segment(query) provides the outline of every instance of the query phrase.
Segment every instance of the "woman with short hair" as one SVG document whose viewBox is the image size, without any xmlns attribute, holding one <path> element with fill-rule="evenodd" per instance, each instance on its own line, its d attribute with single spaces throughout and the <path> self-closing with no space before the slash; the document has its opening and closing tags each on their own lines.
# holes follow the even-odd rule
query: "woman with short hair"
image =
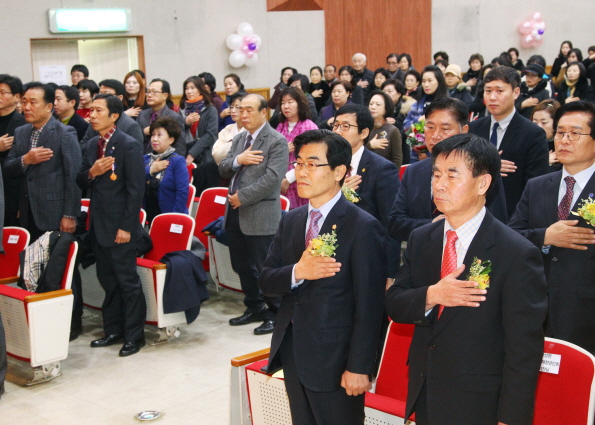
<svg viewBox="0 0 595 425">
<path fill-rule="evenodd" d="M 365 100 L 364 99 L 364 93 L 361 87 L 354 83 L 353 79 L 355 78 L 355 71 L 352 66 L 347 65 L 343 66 L 339 69 L 339 80 L 352 84 L 353 88 L 350 93 L 351 93 L 351 101 L 354 103 L 363 105 Z"/>
<path fill-rule="evenodd" d="M 292 67 L 284 67 L 281 71 L 281 75 L 279 83 L 274 87 L 274 92 L 272 97 L 268 100 L 268 105 L 271 110 L 275 110 L 277 108 L 279 101 L 279 97 L 282 90 L 288 87 L 288 81 L 291 76 L 298 73 L 296 69 Z"/>
<path fill-rule="evenodd" d="M 421 90 L 420 83 L 421 85 L 421 75 L 418 71 L 414 70 L 410 70 L 405 73 L 404 78 L 404 83 L 406 90 L 406 95 L 413 98 L 417 98 Z"/>
<path fill-rule="evenodd" d="M 557 99 L 561 105 L 579 100 L 586 100 L 593 102 L 595 98 L 595 89 L 589 85 L 586 69 L 581 62 L 571 62 L 566 69 L 565 79 L 561 84 L 558 92 Z"/>
<path fill-rule="evenodd" d="M 224 79 L 224 88 L 226 96 L 226 100 L 222 105 L 222 110 L 220 114 L 219 126 L 219 130 L 220 130 L 233 123 L 233 121 L 230 116 L 229 104 L 227 101 L 227 97 L 239 92 L 245 93 L 245 89 L 238 75 L 233 73 L 225 76 Z"/>
<path fill-rule="evenodd" d="M 310 82 L 308 90 L 310 94 L 314 99 L 316 107 L 317 113 L 326 105 L 330 97 L 330 87 L 325 80 L 324 81 L 322 68 L 318 66 L 313 66 L 310 71 Z"/>
<path fill-rule="evenodd" d="M 539 126 L 544 129 L 548 141 L 549 153 L 549 172 L 559 171 L 562 167 L 558 160 L 555 152 L 554 137 L 555 132 L 554 123 L 555 114 L 560 107 L 560 103 L 552 99 L 546 99 L 537 104 L 533 109 L 530 119 Z"/>
<path fill-rule="evenodd" d="M 370 150 L 394 163 L 399 170 L 403 162 L 402 142 L 401 134 L 397 127 L 387 122 L 387 120 L 391 115 L 394 109 L 394 105 L 390 96 L 382 91 L 378 90 L 374 90 L 371 94 L 368 108 L 374 120 L 374 126 L 369 136 L 369 141 L 365 146 Z"/>
<path fill-rule="evenodd" d="M 331 84 L 331 104 L 328 105 L 322 108 L 318 116 L 317 120 L 318 128 L 331 130 L 332 126 L 331 124 L 334 120 L 336 112 L 340 107 L 348 103 L 352 103 L 351 98 L 353 87 L 349 82 L 339 80 Z"/>
</svg>

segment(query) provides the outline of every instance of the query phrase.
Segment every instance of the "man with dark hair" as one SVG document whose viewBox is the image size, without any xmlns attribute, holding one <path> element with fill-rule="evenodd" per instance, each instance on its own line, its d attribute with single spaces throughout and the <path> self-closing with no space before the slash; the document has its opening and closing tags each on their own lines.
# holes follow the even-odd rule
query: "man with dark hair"
<svg viewBox="0 0 595 425">
<path fill-rule="evenodd" d="M 577 101 L 563 105 L 556 113 L 554 142 L 558 159 L 563 165 L 563 170 L 530 180 L 524 191 L 515 213 L 511 219 L 510 226 L 542 250 L 549 291 L 549 305 L 546 335 L 574 343 L 591 352 L 595 352 L 595 284 L 593 277 L 595 270 L 595 263 L 592 259 L 595 251 L 595 235 L 591 223 L 576 214 L 584 202 L 594 198 L 595 188 L 595 106 L 590 101 Z"/>
<path fill-rule="evenodd" d="M 70 70 L 71 76 L 72 86 L 76 87 L 79 82 L 84 79 L 88 79 L 89 75 L 89 71 L 88 69 L 85 65 L 79 64 L 75 64 L 77 65 L 72 66 L 71 71 Z"/>
<path fill-rule="evenodd" d="M 391 79 L 398 80 L 402 82 L 404 78 L 404 72 L 400 69 L 399 64 L 399 55 L 396 53 L 391 53 L 386 57 L 387 65 L 387 69 L 389 73 Z"/>
<path fill-rule="evenodd" d="M 432 154 L 433 171 L 432 188 L 437 209 L 445 215 L 445 219 L 412 231 L 404 256 L 404 263 L 394 284 L 387 293 L 386 308 L 394 322 L 416 324 L 409 354 L 409 381 L 406 411 L 406 419 L 415 411 L 417 425 L 444 424 L 504 425 L 532 423 L 536 384 L 543 352 L 543 327 L 547 306 L 547 293 L 540 250 L 491 215 L 485 208 L 486 194 L 500 173 L 500 159 L 495 147 L 486 140 L 471 134 L 458 134 L 435 145 Z"/>
<path fill-rule="evenodd" d="M 374 125 L 374 121 L 368 108 L 358 104 L 346 104 L 337 111 L 333 127 L 333 131 L 346 139 L 350 144 L 352 151 L 350 166 L 344 185 L 355 191 L 359 195 L 359 200 L 355 205 L 372 215 L 383 225 L 385 232 L 386 258 L 388 267 L 384 276 L 387 287 L 392 284 L 399 268 L 400 260 L 401 242 L 390 237 L 388 233 L 388 218 L 391 206 L 399 189 L 400 184 L 399 171 L 394 163 L 374 153 L 365 147 L 369 139 L 370 133 Z"/>
<path fill-rule="evenodd" d="M 107 79 L 99 82 L 99 93 L 104 94 L 109 94 L 117 96 L 121 99 L 126 96 L 126 92 L 125 87 L 123 83 L 117 80 L 113 79 Z"/>
<path fill-rule="evenodd" d="M 83 118 L 76 114 L 76 110 L 78 109 L 79 99 L 80 98 L 78 90 L 72 86 L 63 85 L 58 87 L 55 92 L 54 110 L 54 114 L 64 125 L 68 125 L 72 127 L 76 130 L 79 143 L 84 137 L 89 125 Z"/>
<path fill-rule="evenodd" d="M 445 217 L 436 209 L 431 188 L 432 172 L 432 162 L 423 160 L 408 166 L 391 209 L 388 220 L 388 226 L 389 232 L 393 238 L 406 241 L 413 230 L 424 225 L 441 220 Z M 451 98 L 443 98 L 433 102 L 426 110 L 425 134 L 426 146 L 431 154 L 437 144 L 454 135 L 467 133 L 469 112 L 465 104 L 460 100 Z M 493 187 L 486 193 L 486 207 L 500 222 L 507 223 L 508 217 L 501 177 L 499 175 L 495 180 Z"/>
<path fill-rule="evenodd" d="M 52 117 L 52 112 L 55 94 L 54 89 L 37 81 L 26 84 L 25 92 L 21 100 L 24 117 L 28 124 L 20 127 L 15 132 L 14 144 L 4 164 L 4 173 L 10 177 L 18 177 L 20 181 L 19 224 L 30 232 L 32 242 L 48 231 L 59 231 L 74 233 L 76 226 L 76 218 L 79 214 L 81 193 L 76 184 L 76 175 L 81 165 L 81 152 L 74 128 L 64 125 Z"/>
<path fill-rule="evenodd" d="M 14 135 L 16 128 L 26 124 L 25 118 L 16 110 L 17 104 L 20 100 L 21 94 L 23 87 L 21 80 L 17 77 L 6 74 L 0 74 L 0 163 L 2 167 L 13 145 L 14 139 Z M 18 214 L 19 194 L 19 178 L 9 177 L 5 173 L 4 178 L 4 226 L 19 226 Z"/>
<path fill-rule="evenodd" d="M 211 95 L 212 101 L 218 112 L 220 114 L 222 110 L 223 101 L 219 95 L 216 91 L 216 79 L 211 73 L 207 72 L 203 72 L 198 75 L 204 82 Z"/>
<path fill-rule="evenodd" d="M 75 112 L 80 115 L 85 121 L 89 122 L 90 109 L 94 96 L 99 92 L 99 88 L 96 83 L 92 80 L 87 79 L 83 79 L 77 83 L 76 87 L 79 91 L 80 99 L 79 109 Z"/>
<path fill-rule="evenodd" d="M 118 130 L 115 124 L 123 112 L 123 103 L 118 97 L 107 94 L 98 94 L 93 102 L 91 116 L 91 127 L 100 134 L 89 141 L 82 167 L 77 177 L 78 186 L 90 192 L 90 233 L 97 264 L 97 277 L 106 294 L 102 308 L 103 323 L 105 336 L 91 343 L 91 347 L 105 347 L 124 341 L 119 355 L 123 357 L 137 353 L 145 344 L 144 325 L 146 314 L 146 304 L 139 276 L 136 271 L 136 256 L 135 245 L 142 233 L 142 227 L 138 219 L 144 195 L 145 178 L 142 148 L 133 138 Z"/>
<path fill-rule="evenodd" d="M 435 65 L 437 65 L 436 62 L 440 60 L 444 61 L 446 65 L 446 68 L 449 64 L 449 55 L 444 51 L 437 51 L 433 56 L 433 60 L 434 58 Z"/>
<path fill-rule="evenodd" d="M 291 211 L 282 218 L 259 279 L 259 286 L 265 295 L 283 297 L 272 341 L 268 367 L 269 373 L 283 368 L 285 381 L 293 423 L 297 425 L 336 424 L 347 425 L 364 424 L 364 392 L 370 389 L 370 378 L 374 373 L 378 342 L 383 313 L 383 299 L 385 276 L 384 228 L 374 217 L 347 201 L 341 192 L 341 186 L 350 165 L 352 147 L 344 138 L 327 130 L 310 130 L 295 138 L 296 170 L 299 197 L 309 199 L 309 204 Z M 335 240 L 326 244 L 337 247 L 332 256 L 318 256 L 314 251 L 313 239 L 322 236 Z"/>
<path fill-rule="evenodd" d="M 327 64 L 324 69 L 324 79 L 327 83 L 329 86 L 334 82 L 338 80 L 336 76 L 336 68 L 335 66 L 331 64 Z"/>
<path fill-rule="evenodd" d="M 144 137 L 144 149 L 145 153 L 150 152 L 150 133 L 149 135 L 150 124 L 159 117 L 170 116 L 174 118 L 179 122 L 182 135 L 184 134 L 185 122 L 181 115 L 170 109 L 167 105 L 167 101 L 171 95 L 171 91 L 169 83 L 165 80 L 157 78 L 152 80 L 148 87 L 146 100 L 150 108 L 144 110 L 138 115 L 137 122 L 143 131 Z M 187 140 L 182 136 L 172 145 L 179 155 L 186 157 L 187 147 Z"/>
<path fill-rule="evenodd" d="M 225 226 L 233 269 L 239 276 L 244 295 L 245 313 L 228 321 L 232 327 L 260 321 L 264 322 L 253 331 L 257 335 L 272 333 L 274 329 L 280 298 L 263 296 L 258 289 L 258 277 L 281 216 L 280 203 L 280 193 L 281 183 L 286 171 L 289 158 L 288 144 L 285 138 L 267 123 L 267 102 L 261 95 L 249 94 L 242 98 L 240 106 L 240 119 L 246 131 L 235 136 L 227 156 L 219 164 L 219 172 L 223 178 L 231 179 L 225 217 Z"/>
<path fill-rule="evenodd" d="M 469 132 L 489 140 L 500 152 L 502 160 L 502 173 L 508 216 L 512 216 L 526 184 L 529 179 L 547 173 L 548 169 L 549 154 L 546 136 L 544 130 L 521 115 L 515 108 L 515 101 L 520 95 L 520 76 L 513 68 L 500 66 L 493 69 L 487 74 L 484 80 L 484 101 L 487 109 L 491 116 L 481 118 L 469 124 Z"/>
</svg>

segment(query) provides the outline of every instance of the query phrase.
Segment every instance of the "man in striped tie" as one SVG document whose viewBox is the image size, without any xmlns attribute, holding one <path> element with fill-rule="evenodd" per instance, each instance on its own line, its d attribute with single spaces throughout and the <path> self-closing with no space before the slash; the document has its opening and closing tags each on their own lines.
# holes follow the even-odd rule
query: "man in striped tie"
<svg viewBox="0 0 595 425">
<path fill-rule="evenodd" d="M 510 225 L 542 250 L 549 290 L 549 305 L 546 335 L 574 343 L 591 352 L 595 353 L 595 260 L 595 237 L 593 225 L 574 214 L 585 199 L 595 198 L 595 106 L 590 101 L 576 101 L 564 105 L 557 112 L 554 123 L 556 130 L 554 137 L 556 154 L 563 166 L 563 170 L 533 179 L 528 182 Z"/>
<path fill-rule="evenodd" d="M 437 209 L 445 215 L 446 219 L 417 228 L 411 233 L 401 269 L 394 284 L 387 293 L 386 308 L 389 315 L 395 322 L 416 324 L 409 355 L 409 380 L 406 418 L 415 412 L 415 422 L 419 425 L 449 425 L 462 424 L 485 425 L 528 425 L 532 423 L 535 388 L 543 351 L 543 326 L 547 305 L 545 280 L 540 250 L 491 215 L 485 206 L 486 195 L 499 175 L 501 161 L 495 146 L 483 138 L 470 134 L 460 134 L 451 137 L 434 146 L 432 153 L 433 168 L 432 189 Z"/>
<path fill-rule="evenodd" d="M 283 368 L 293 425 L 320 425 L 325 424 L 364 425 L 364 392 L 369 389 L 374 370 L 383 311 L 383 297 L 386 275 L 385 235 L 381 223 L 371 215 L 347 200 L 342 194 L 341 187 L 351 162 L 351 145 L 341 136 L 326 130 L 310 130 L 294 139 L 296 158 L 296 174 L 299 196 L 310 200 L 309 204 L 290 211 L 282 219 L 259 278 L 259 285 L 264 295 L 282 297 L 271 344 L 268 371 L 273 372 Z M 319 256 L 312 252 L 315 238 L 333 239 L 334 234 L 337 241 L 327 243 L 327 247 L 335 246 L 334 256 Z"/>
</svg>

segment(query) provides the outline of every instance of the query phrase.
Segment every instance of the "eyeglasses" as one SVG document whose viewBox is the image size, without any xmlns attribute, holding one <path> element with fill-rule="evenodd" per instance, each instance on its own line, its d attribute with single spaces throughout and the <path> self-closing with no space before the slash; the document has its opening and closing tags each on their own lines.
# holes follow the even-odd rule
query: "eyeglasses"
<svg viewBox="0 0 595 425">
<path fill-rule="evenodd" d="M 351 127 L 353 127 L 357 128 L 359 126 L 346 123 L 334 123 L 333 126 L 333 130 L 336 130 L 340 128 L 342 132 L 343 131 L 346 132 L 350 130 Z"/>
<path fill-rule="evenodd" d="M 155 95 L 163 93 L 162 91 L 148 90 L 146 90 L 146 94 L 151 95 Z"/>
<path fill-rule="evenodd" d="M 305 168 L 308 171 L 312 172 L 316 171 L 317 167 L 328 166 L 330 166 L 330 164 L 318 164 L 312 161 L 304 162 L 306 163 L 298 162 L 297 161 L 291 163 L 296 169 L 300 170 Z"/>
<path fill-rule="evenodd" d="M 570 131 L 566 132 L 560 131 L 556 131 L 554 138 L 556 140 L 562 140 L 566 134 L 567 136 L 568 134 L 568 140 L 571 141 L 577 141 L 583 135 L 591 135 L 588 133 L 581 133 L 577 131 Z"/>
</svg>

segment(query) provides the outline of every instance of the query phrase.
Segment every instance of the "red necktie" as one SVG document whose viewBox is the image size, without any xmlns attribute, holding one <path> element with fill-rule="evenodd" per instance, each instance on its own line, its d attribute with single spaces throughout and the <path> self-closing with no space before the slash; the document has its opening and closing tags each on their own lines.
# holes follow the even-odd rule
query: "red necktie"
<svg viewBox="0 0 595 425">
<path fill-rule="evenodd" d="M 441 279 L 452 273 L 457 267 L 457 263 L 456 242 L 458 239 L 456 232 L 452 230 L 448 230 L 446 233 L 447 238 L 446 245 L 445 245 L 441 271 Z M 445 307 L 441 305 L 439 307 L 438 317 L 439 319 Z"/>
<path fill-rule="evenodd" d="M 100 136 L 98 140 L 97 157 L 97 159 L 99 159 L 103 158 L 106 144 L 106 140 L 102 137 Z"/>
<path fill-rule="evenodd" d="M 562 199 L 558 207 L 558 220 L 567 220 L 571 206 L 572 202 L 573 196 L 574 185 L 576 181 L 573 177 L 568 176 L 564 179 L 566 183 L 566 193 Z"/>
<path fill-rule="evenodd" d="M 319 231 L 318 222 L 321 217 L 322 219 L 322 214 L 317 210 L 312 210 L 310 213 L 310 221 L 308 229 L 306 236 L 305 243 L 306 249 L 308 246 L 310 241 L 318 236 Z"/>
</svg>

